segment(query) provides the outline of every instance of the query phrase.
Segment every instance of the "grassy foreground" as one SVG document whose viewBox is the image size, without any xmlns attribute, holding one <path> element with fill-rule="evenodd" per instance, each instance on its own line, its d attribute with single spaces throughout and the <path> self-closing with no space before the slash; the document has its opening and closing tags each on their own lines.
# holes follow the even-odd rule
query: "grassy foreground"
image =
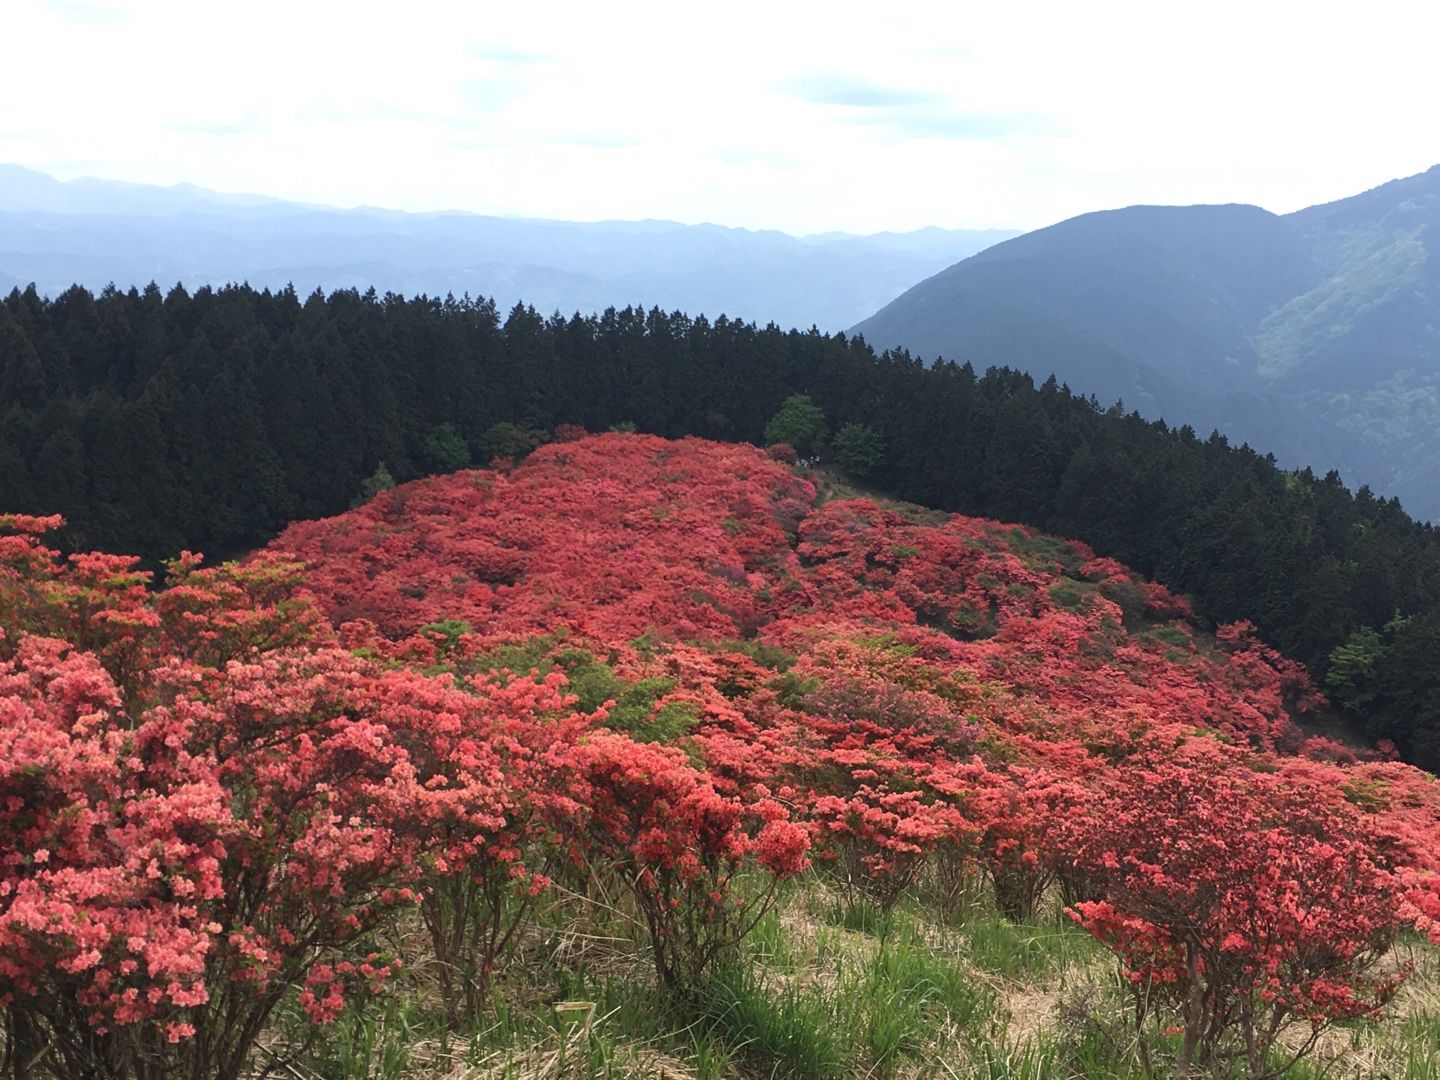
<svg viewBox="0 0 1440 1080">
<path fill-rule="evenodd" d="M 1145 1076 L 1128 1018 L 1128 1000 L 1109 953 L 1072 925 L 1053 902 L 1033 926 L 1012 924 L 996 913 L 981 890 L 948 917 L 909 899 L 889 913 L 846 902 L 827 883 L 812 874 L 794 885 L 747 939 L 742 950 L 695 1000 L 677 1002 L 658 991 L 640 927 L 620 904 L 602 896 L 562 898 L 545 911 L 496 979 L 489 1008 L 461 1034 L 448 1036 L 421 930 L 384 943 L 403 958 L 416 960 L 381 998 L 354 1005 L 316 1041 L 283 1011 L 256 1064 L 291 1080 L 442 1078 L 452 1080 L 713 1080 L 721 1078 L 959 1078 L 1056 1080 Z M 1331 1029 L 1313 1053 L 1283 1074 L 1303 1080 L 1440 1079 L 1440 953 L 1418 939 L 1400 944 L 1395 962 L 1413 961 L 1415 972 L 1383 1023 L 1365 1022 Z M 1173 1048 L 1154 1044 L 1148 1050 L 1161 1075 Z"/>
</svg>

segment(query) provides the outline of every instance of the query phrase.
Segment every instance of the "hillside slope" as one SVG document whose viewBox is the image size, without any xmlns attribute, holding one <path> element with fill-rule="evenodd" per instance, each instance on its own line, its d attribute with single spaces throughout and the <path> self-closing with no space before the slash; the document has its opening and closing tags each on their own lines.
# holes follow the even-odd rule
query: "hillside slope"
<svg viewBox="0 0 1440 1080">
<path fill-rule="evenodd" d="M 675 1078 L 1200 1075 L 1241 1056 L 1252 1080 L 1278 1074 L 1309 1050 L 1327 1076 L 1432 1076 L 1440 1017 L 1426 999 L 1440 922 L 1440 780 L 1418 769 L 1304 734 L 1302 723 L 1320 704 L 1300 667 L 1258 643 L 1244 623 L 1202 632 L 1182 599 L 1078 544 L 1001 523 L 857 497 L 753 447 L 615 433 L 554 441 L 524 459 L 396 486 L 346 515 L 294 525 L 268 551 L 214 568 L 187 554 L 153 587 L 125 555 L 62 555 L 41 540 L 61 519 L 0 516 L 0 980 L 11 1042 L 44 1080 L 110 1075 L 246 1076 L 283 1060 L 297 1076 Z"/>
<path fill-rule="evenodd" d="M 1293 718 L 1320 703 L 1302 668 L 1257 643 L 1243 623 L 1210 638 L 1193 621 L 1187 601 L 1076 544 L 1003 523 L 860 499 L 819 499 L 814 485 L 750 446 L 614 434 L 543 446 L 512 471 L 468 471 L 403 485 L 340 517 L 291 525 L 269 548 L 304 563 L 310 588 L 337 623 L 365 620 L 399 641 L 426 626 L 461 626 L 480 643 L 564 632 L 639 662 L 646 650 L 774 648 L 802 652 L 841 640 L 893 638 L 900 654 L 921 657 L 975 686 L 973 709 L 1001 729 L 1099 746 L 1170 739 L 1208 726 L 1247 746 L 1298 750 L 1308 738 Z M 1354 756 L 1321 740 L 1313 745 L 1320 756 Z"/>
<path fill-rule="evenodd" d="M 1247 206 L 1142 207 L 1085 215 L 998 245 L 923 282 L 854 328 L 876 347 L 905 346 L 925 356 L 1013 366 L 1042 378 L 1053 373 L 1075 390 L 1111 402 L 1119 398 L 1148 417 L 1224 433 L 1276 454 L 1286 465 L 1340 470 L 1347 480 L 1397 497 L 1422 519 L 1440 516 L 1440 446 L 1434 435 L 1440 419 L 1440 176 L 1439 166 L 1424 174 L 1390 183 L 1363 194 L 1282 217 Z"/>
<path fill-rule="evenodd" d="M 906 234 L 792 236 L 778 232 L 656 221 L 572 222 L 491 217 L 462 213 L 405 213 L 366 207 L 346 210 L 254 196 L 228 195 L 185 185 L 168 188 L 86 179 L 63 183 L 29 170 L 0 164 L 0 288 L 34 282 L 42 294 L 57 296 L 75 283 L 98 290 L 110 283 L 201 286 L 248 282 L 257 288 L 294 286 L 303 296 L 317 288 L 493 298 L 504 309 L 522 300 L 544 313 L 593 312 L 643 301 L 663 308 L 804 327 L 842 328 L 936 270 L 1013 234 L 1009 231 L 928 229 Z"/>
</svg>

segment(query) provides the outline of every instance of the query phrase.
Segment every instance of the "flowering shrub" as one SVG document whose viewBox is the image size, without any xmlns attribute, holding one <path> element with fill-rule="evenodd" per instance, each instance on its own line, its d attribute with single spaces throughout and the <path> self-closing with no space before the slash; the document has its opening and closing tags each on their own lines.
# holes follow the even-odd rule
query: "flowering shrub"
<svg viewBox="0 0 1440 1080">
<path fill-rule="evenodd" d="M 574 817 L 576 805 L 568 790 L 569 751 L 591 720 L 574 712 L 575 699 L 564 692 L 565 676 L 500 678 L 476 676 L 464 684 L 402 672 L 387 677 L 377 689 L 386 720 L 407 751 L 412 780 L 396 810 L 395 826 L 421 854 L 414 886 L 431 941 L 442 1000 L 452 1023 L 474 1018 L 484 1002 L 496 964 L 523 925 L 534 901 L 550 883 L 546 870 L 554 855 L 553 837 L 559 824 Z"/>
<path fill-rule="evenodd" d="M 774 443 L 768 447 L 766 452 L 773 460 L 789 465 L 795 465 L 798 461 L 798 453 L 794 447 L 786 443 Z"/>
<path fill-rule="evenodd" d="M 579 746 L 573 758 L 577 791 L 587 810 L 586 851 L 612 868 L 632 891 L 649 931 L 657 975 L 664 985 L 683 990 L 695 989 L 718 957 L 742 938 L 767 910 L 778 882 L 807 868 L 808 836 L 778 802 L 767 798 L 748 804 L 722 795 L 677 751 L 607 733 L 594 735 Z M 735 876 L 749 854 L 768 875 L 757 900 L 735 895 Z"/>
<path fill-rule="evenodd" d="M 289 571 L 265 566 L 209 572 L 179 567 L 175 595 L 146 593 L 127 561 L 75 556 L 63 564 L 29 535 L 7 538 L 5 612 L 62 637 L 8 630 L 0 646 L 0 813 L 0 996 L 9 1011 L 19 1054 L 47 1049 L 51 1070 L 64 1075 L 236 1075 L 275 1003 L 327 956 L 340 956 L 401 899 L 411 852 L 392 826 L 392 809 L 404 796 L 406 755 L 374 713 L 375 688 L 385 677 L 329 643 L 300 600 L 287 614 L 271 590 Z"/>
<path fill-rule="evenodd" d="M 0 999 L 9 1011 L 13 1056 L 35 1056 L 52 1041 L 73 1076 L 92 1068 L 102 1076 L 111 1062 L 142 1052 L 168 1059 L 170 1045 L 192 1034 L 191 1007 L 207 1002 L 206 970 L 217 931 L 208 904 L 223 891 L 221 859 L 233 831 L 224 804 L 224 792 L 206 763 L 162 752 L 157 785 L 146 760 L 150 732 L 140 729 L 138 741 L 118 719 L 121 699 L 113 681 L 92 655 L 76 652 L 59 639 L 28 637 L 0 668 Z"/>
<path fill-rule="evenodd" d="M 1228 754 L 1195 754 L 1182 761 L 1144 761 L 1116 774 L 1075 831 L 1083 838 L 1074 856 L 1098 881 L 1102 899 L 1076 904 L 1072 917 L 1116 952 L 1133 989 L 1137 1025 L 1143 1028 L 1151 1016 L 1175 1015 L 1183 1034 L 1175 1074 L 1189 1076 L 1231 1057 L 1240 1057 L 1252 1078 L 1273 1075 L 1269 1055 L 1282 1031 L 1293 1022 L 1309 1026 L 1298 1052 L 1307 1050 L 1330 1021 L 1377 1014 L 1398 987 L 1399 976 L 1372 973 L 1400 926 L 1400 899 L 1391 874 L 1378 858 L 1358 815 L 1346 813 L 1306 788 L 1251 771 Z"/>
<path fill-rule="evenodd" d="M 917 882 L 936 849 L 963 847 L 974 828 L 959 806 L 967 794 L 967 775 L 956 763 L 969 758 L 981 731 L 963 712 L 979 695 L 972 682 L 917 659 L 901 644 L 883 639 L 862 643 L 835 637 L 818 645 L 795 666 L 795 674 L 809 677 L 812 686 L 801 701 L 808 747 L 795 764 L 796 785 L 807 794 L 807 813 L 819 826 L 819 855 L 851 900 L 863 897 L 887 911 Z"/>
<path fill-rule="evenodd" d="M 980 859 L 994 889 L 996 904 L 1001 913 L 1014 922 L 1033 922 L 1042 896 L 1059 879 L 1064 893 L 1086 888 L 1083 875 L 1077 873 L 1075 863 L 1058 852 L 1056 835 L 1076 812 L 1077 789 L 1049 769 L 1030 767 L 1013 767 L 997 771 L 978 792 L 978 814 L 985 826 L 979 840 Z"/>
</svg>

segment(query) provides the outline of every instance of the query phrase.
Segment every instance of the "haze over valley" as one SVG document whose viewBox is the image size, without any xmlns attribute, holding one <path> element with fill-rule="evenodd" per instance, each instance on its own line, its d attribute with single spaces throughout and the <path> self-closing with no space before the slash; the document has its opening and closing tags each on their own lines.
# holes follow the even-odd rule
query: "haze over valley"
<svg viewBox="0 0 1440 1080">
<path fill-rule="evenodd" d="M 273 291 L 291 285 L 303 296 L 318 288 L 491 298 L 504 310 L 521 301 L 546 314 L 589 313 L 633 304 L 832 331 L 846 328 L 922 279 L 1016 232 L 1012 230 L 931 229 L 863 236 L 834 232 L 809 236 L 662 221 L 572 222 L 304 205 L 261 196 L 226 195 L 186 185 L 168 188 L 84 179 L 62 183 L 32 170 L 0 164 L 0 290 L 33 283 L 51 297 L 77 282 L 97 291 L 110 284 L 213 285 L 244 282 Z"/>
</svg>

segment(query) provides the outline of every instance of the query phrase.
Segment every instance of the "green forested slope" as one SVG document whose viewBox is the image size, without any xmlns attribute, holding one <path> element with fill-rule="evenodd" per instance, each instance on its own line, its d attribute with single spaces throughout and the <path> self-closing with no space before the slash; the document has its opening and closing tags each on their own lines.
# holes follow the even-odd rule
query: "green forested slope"
<svg viewBox="0 0 1440 1080">
<path fill-rule="evenodd" d="M 1142 207 L 1085 215 L 995 246 L 921 283 L 855 328 L 877 347 L 904 346 L 925 356 L 1016 367 L 1042 379 L 1052 372 L 1078 392 L 1124 402 L 1149 417 L 1223 432 L 1274 453 L 1287 465 L 1309 464 L 1398 497 L 1413 514 L 1431 520 L 1440 512 L 1440 288 L 1440 170 L 1426 172 L 1356 196 L 1282 217 L 1248 206 Z"/>
</svg>

